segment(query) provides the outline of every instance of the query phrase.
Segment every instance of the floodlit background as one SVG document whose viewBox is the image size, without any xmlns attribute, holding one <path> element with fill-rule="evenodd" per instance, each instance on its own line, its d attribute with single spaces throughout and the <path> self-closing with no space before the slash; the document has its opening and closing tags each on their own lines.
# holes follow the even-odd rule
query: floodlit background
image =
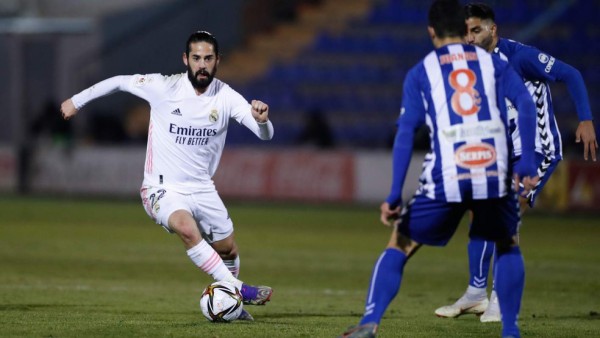
<svg viewBox="0 0 600 338">
<path fill-rule="evenodd" d="M 276 134 L 272 142 L 262 142 L 235 123 L 230 128 L 225 155 L 215 179 L 224 198 L 379 203 L 388 193 L 391 163 L 390 152 L 405 73 L 432 48 L 426 32 L 426 17 L 430 1 L 401 0 L 249 0 L 207 1 L 171 0 L 87 1 L 65 0 L 2 0 L 0 10 L 0 192 L 79 196 L 136 197 L 142 177 L 149 108 L 143 100 L 122 92 L 92 102 L 73 121 L 65 122 L 58 116 L 61 101 L 99 81 L 114 75 L 144 73 L 174 74 L 185 71 L 181 58 L 188 35 L 195 30 L 209 30 L 220 40 L 222 59 L 217 76 L 249 99 L 260 99 L 270 104 Z M 489 1 L 496 11 L 500 35 L 531 44 L 581 70 L 587 86 L 596 122 L 600 109 L 600 27 L 596 22 L 600 2 L 589 0 L 523 1 Z M 573 141 L 578 119 L 565 85 L 558 83 L 551 86 L 556 114 L 562 132 L 565 157 L 538 207 L 559 211 L 581 210 L 598 213 L 600 200 L 599 165 L 582 161 L 582 147 Z M 414 192 L 421 154 L 417 152 L 405 194 Z M 426 134 L 418 133 L 416 145 L 420 150 L 427 145 Z"/>
</svg>

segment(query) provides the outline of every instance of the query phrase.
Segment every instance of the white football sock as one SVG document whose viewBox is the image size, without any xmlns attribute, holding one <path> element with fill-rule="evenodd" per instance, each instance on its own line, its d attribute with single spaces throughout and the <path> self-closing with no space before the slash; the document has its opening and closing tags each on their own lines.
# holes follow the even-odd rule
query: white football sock
<svg viewBox="0 0 600 338">
<path fill-rule="evenodd" d="M 233 276 L 219 255 L 206 241 L 202 240 L 201 242 L 187 251 L 187 254 L 197 267 L 213 277 L 217 281 L 225 281 L 233 284 L 240 289 L 242 285 L 242 282 Z"/>
</svg>

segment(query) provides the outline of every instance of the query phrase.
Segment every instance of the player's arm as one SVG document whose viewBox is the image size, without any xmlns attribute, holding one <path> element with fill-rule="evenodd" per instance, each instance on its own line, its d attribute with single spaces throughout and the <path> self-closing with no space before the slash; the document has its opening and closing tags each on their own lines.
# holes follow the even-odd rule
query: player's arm
<svg viewBox="0 0 600 338">
<path fill-rule="evenodd" d="M 415 131 L 424 123 L 425 111 L 423 104 L 416 68 L 408 73 L 403 86 L 403 103 L 399 117 L 396 123 L 397 127 L 392 154 L 393 158 L 392 182 L 390 193 L 380 208 L 381 213 L 380 218 L 383 224 L 390 225 L 390 220 L 397 217 L 400 211 L 402 202 L 402 192 L 404 183 L 412 156 Z"/>
<path fill-rule="evenodd" d="M 251 100 L 251 113 L 258 126 L 258 132 L 257 136 L 263 140 L 268 140 L 272 139 L 274 132 L 273 126 L 269 119 L 269 106 L 265 103 L 259 100 Z"/>
<path fill-rule="evenodd" d="M 510 65 L 507 66 L 501 78 L 501 84 L 506 97 L 514 104 L 518 113 L 518 122 L 522 148 L 521 158 L 515 169 L 515 174 L 516 188 L 521 178 L 525 184 L 526 190 L 530 190 L 537 181 L 537 169 L 535 163 L 535 147 L 536 125 L 536 110 L 535 105 L 528 91 L 520 77 Z M 499 98 L 502 104 L 505 98 Z"/>
<path fill-rule="evenodd" d="M 598 147 L 589 100 L 588 93 L 582 75 L 577 69 L 562 61 L 541 52 L 537 49 L 532 47 L 526 46 L 520 52 L 515 55 L 514 61 L 519 67 L 525 77 L 529 79 L 537 79 L 545 81 L 562 82 L 566 84 L 568 91 L 573 102 L 580 122 L 576 131 L 576 142 L 579 143 L 583 142 L 584 148 L 584 158 L 586 161 L 591 153 L 592 160 L 596 161 L 596 154 Z"/>
<path fill-rule="evenodd" d="M 231 118 L 233 118 L 239 123 L 243 125 L 251 131 L 262 140 L 271 140 L 274 134 L 274 128 L 272 123 L 269 119 L 269 106 L 265 103 L 259 100 L 252 100 L 250 104 L 244 99 L 242 95 L 236 92 L 228 86 L 230 92 L 228 92 L 228 99 L 231 105 Z"/>
<path fill-rule="evenodd" d="M 111 94 L 120 90 L 124 90 L 131 77 L 129 76 L 115 76 L 100 82 L 90 87 L 75 95 L 71 98 L 64 101 L 61 105 L 61 109 L 62 117 L 67 120 L 74 116 L 83 106 L 97 98 Z"/>
</svg>

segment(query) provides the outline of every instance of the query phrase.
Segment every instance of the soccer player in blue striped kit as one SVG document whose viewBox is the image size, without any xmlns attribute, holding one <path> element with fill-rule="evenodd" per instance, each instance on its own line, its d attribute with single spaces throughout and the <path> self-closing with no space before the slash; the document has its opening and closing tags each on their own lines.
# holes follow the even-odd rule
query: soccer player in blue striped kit
<svg viewBox="0 0 600 338">
<path fill-rule="evenodd" d="M 584 160 L 590 158 L 596 162 L 597 143 L 587 91 L 581 75 L 575 68 L 533 47 L 511 40 L 498 37 L 493 9 L 484 3 L 472 3 L 465 6 L 465 13 L 468 31 L 466 42 L 480 47 L 499 56 L 511 64 L 524 81 L 536 105 L 537 114 L 535 158 L 540 179 L 536 187 L 525 197 L 520 197 L 521 212 L 534 205 L 535 200 L 562 158 L 562 149 L 561 136 L 554 115 L 551 95 L 548 83 L 559 81 L 566 84 L 576 109 L 579 121 L 576 133 L 576 142 L 584 144 Z M 488 275 L 495 247 L 493 243 L 480 238 L 471 238 L 467 248 L 469 259 L 469 269 L 470 275 L 469 284 L 464 294 L 453 304 L 441 307 L 435 310 L 436 315 L 443 317 L 456 317 L 465 313 L 481 314 L 480 322 L 497 322 L 502 319 L 495 289 L 491 291 L 489 302 L 487 296 Z M 511 125 L 515 130 L 513 136 L 515 161 L 520 157 L 520 143 L 518 131 L 518 122 Z M 509 114 L 513 120 L 518 112 L 512 108 Z"/>
<path fill-rule="evenodd" d="M 534 158 L 535 120 L 535 106 L 518 74 L 504 61 L 481 48 L 463 43 L 466 29 L 463 7 L 457 0 L 437 0 L 430 6 L 428 31 L 435 49 L 407 73 L 404 83 L 402 104 L 393 151 L 393 176 L 390 194 L 381 206 L 381 221 L 387 225 L 393 225 L 393 231 L 387 247 L 375 263 L 367 295 L 365 311 L 359 324 L 343 333 L 341 337 L 375 337 L 384 312 L 399 290 L 406 261 L 423 245 L 445 246 L 451 238 L 465 213 L 472 210 L 473 220 L 469 235 L 496 242 L 498 252 L 498 267 L 497 290 L 503 313 L 502 337 L 520 337 L 517 321 L 524 285 L 524 262 L 516 240 L 517 228 L 520 222 L 519 206 L 512 180 L 523 183 L 526 191 L 533 188 L 538 180 Z M 403 208 L 401 199 L 403 185 L 411 157 L 415 131 L 425 123 L 429 128 L 430 150 L 425 158 L 419 187 L 411 201 Z M 522 144 L 521 160 L 514 168 L 511 163 L 512 146 L 506 102 L 507 97 L 517 108 Z"/>
</svg>

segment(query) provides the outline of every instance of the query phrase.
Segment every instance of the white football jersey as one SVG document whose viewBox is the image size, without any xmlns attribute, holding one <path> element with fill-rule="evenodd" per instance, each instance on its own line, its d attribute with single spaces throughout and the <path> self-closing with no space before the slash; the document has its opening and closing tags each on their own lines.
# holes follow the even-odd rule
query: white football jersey
<svg viewBox="0 0 600 338">
<path fill-rule="evenodd" d="M 122 76 L 117 76 L 103 81 L 72 97 L 73 102 L 78 109 L 93 99 L 121 90 L 125 91 L 144 99 L 150 104 L 151 109 L 144 176 L 144 185 L 161 186 L 184 194 L 215 190 L 212 179 L 220 160 L 225 142 L 229 120 L 234 119 L 248 128 L 263 140 L 272 139 L 273 127 L 270 121 L 264 124 L 257 123 L 251 113 L 251 106 L 244 98 L 225 83 L 215 78 L 203 94 L 197 95 L 186 73 L 167 76 L 159 74 Z"/>
</svg>

